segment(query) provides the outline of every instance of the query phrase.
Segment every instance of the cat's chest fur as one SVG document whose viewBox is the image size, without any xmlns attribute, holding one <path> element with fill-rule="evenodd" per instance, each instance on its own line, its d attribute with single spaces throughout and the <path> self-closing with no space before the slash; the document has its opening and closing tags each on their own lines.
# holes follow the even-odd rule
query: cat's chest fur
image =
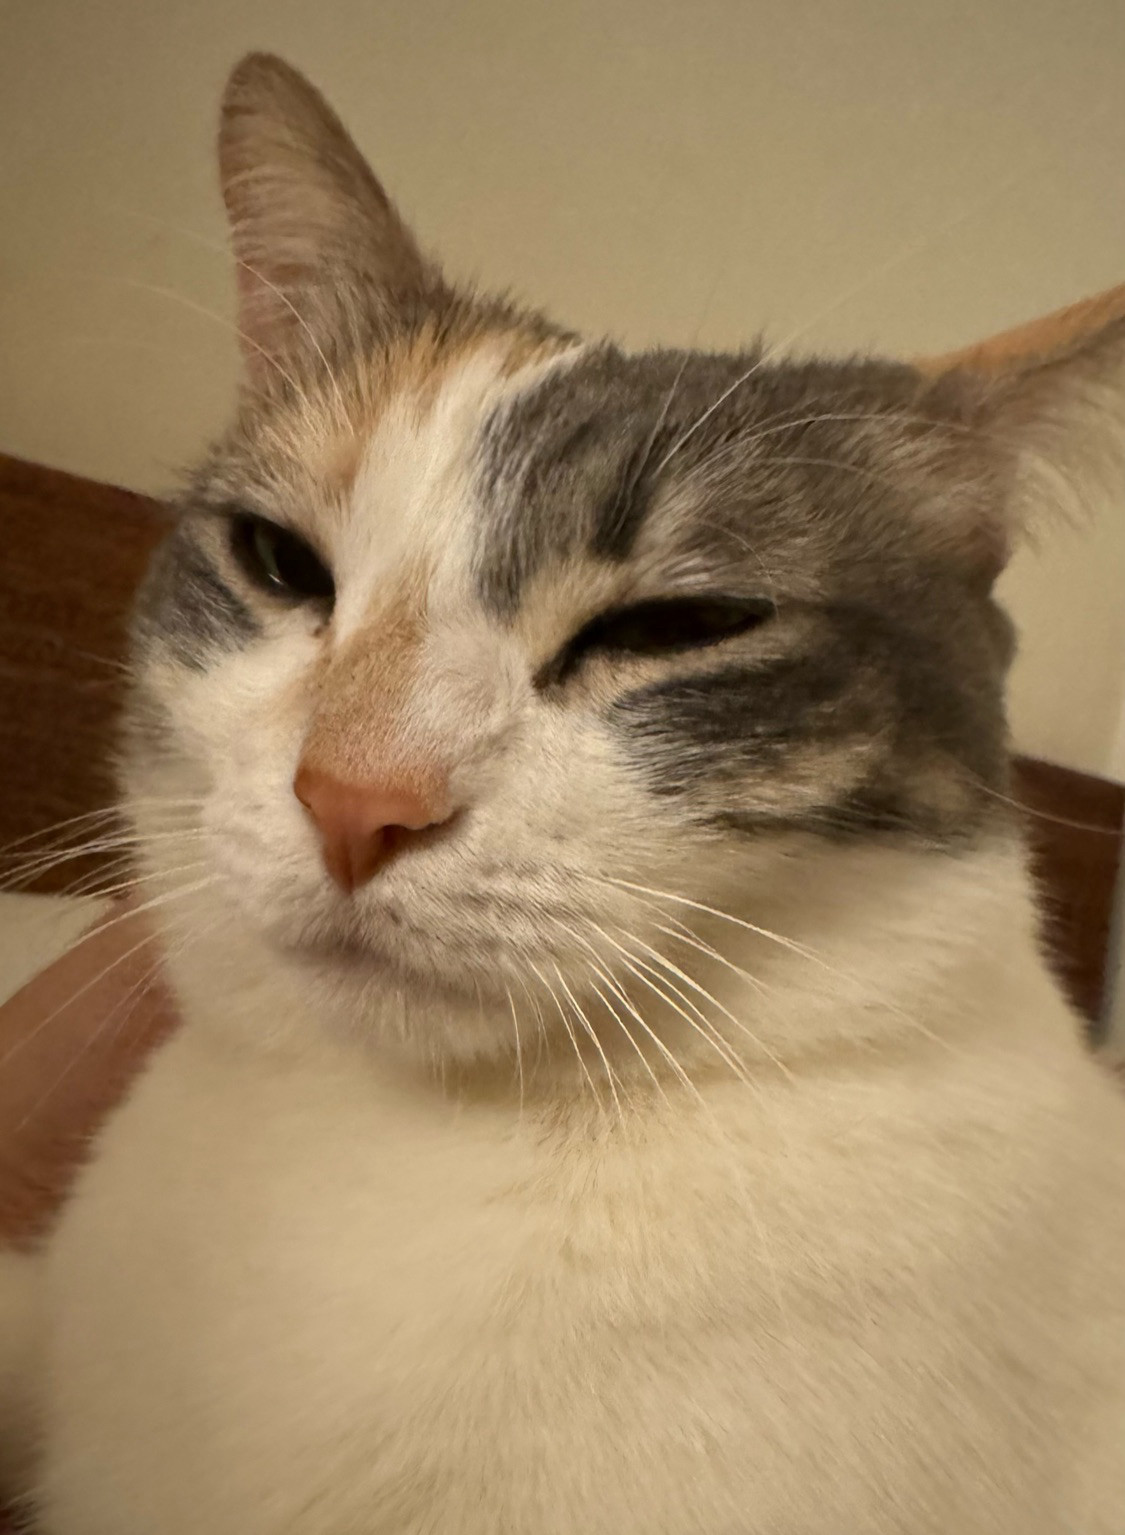
<svg viewBox="0 0 1125 1535">
<path fill-rule="evenodd" d="M 910 1074 L 861 1087 L 843 1080 L 797 1095 L 781 1082 L 753 1097 L 734 1084 L 700 1107 L 638 1114 L 626 1130 L 480 1102 L 456 1105 L 336 1061 L 307 1059 L 271 1070 L 187 1035 L 167 1049 L 114 1125 L 53 1247 L 54 1363 L 47 1530 L 112 1535 L 291 1531 L 306 1535 L 521 1532 L 870 1531 L 991 1530 L 1018 1508 L 1026 1531 L 1056 1531 L 1049 1448 L 1072 1436 L 1067 1375 L 1088 1365 L 1028 1341 L 1032 1313 L 1061 1300 L 1065 1264 L 1042 1257 L 1082 1236 L 1064 1188 L 1072 1147 L 1041 1152 L 1019 1138 L 1025 1113 L 1044 1121 L 1043 1102 L 990 1118 L 991 1132 L 946 1118 L 940 1091 L 910 1104 Z M 960 1492 L 955 1468 L 967 1454 L 987 1464 L 998 1502 Z M 999 1361 L 1012 1348 L 1044 1369 L 1030 1390 Z M 888 1469 L 887 1434 L 905 1420 L 919 1423 L 917 1442 L 900 1438 Z M 971 1207 L 957 1181 L 984 1179 Z M 1018 1411 L 997 1404 L 1007 1391 L 1021 1396 Z"/>
</svg>

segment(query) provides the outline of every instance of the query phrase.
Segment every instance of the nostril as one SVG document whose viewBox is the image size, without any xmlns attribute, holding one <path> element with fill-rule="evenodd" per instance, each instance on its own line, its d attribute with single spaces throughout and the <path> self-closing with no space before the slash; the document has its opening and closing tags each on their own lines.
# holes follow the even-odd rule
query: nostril
<svg viewBox="0 0 1125 1535">
<path fill-rule="evenodd" d="M 308 810 L 313 810 L 313 798 L 315 794 L 315 774 L 307 767 L 301 764 L 296 773 L 293 783 L 293 792 L 298 801 Z"/>
<path fill-rule="evenodd" d="M 394 856 L 418 833 L 407 826 L 393 824 L 384 827 L 381 834 L 383 856 L 388 859 Z"/>
<path fill-rule="evenodd" d="M 444 838 L 459 816 L 459 812 L 453 812 L 439 820 L 433 820 L 422 826 L 412 826 L 400 824 L 392 824 L 384 827 L 381 832 L 383 857 L 384 861 L 412 848 L 426 847 Z"/>
</svg>

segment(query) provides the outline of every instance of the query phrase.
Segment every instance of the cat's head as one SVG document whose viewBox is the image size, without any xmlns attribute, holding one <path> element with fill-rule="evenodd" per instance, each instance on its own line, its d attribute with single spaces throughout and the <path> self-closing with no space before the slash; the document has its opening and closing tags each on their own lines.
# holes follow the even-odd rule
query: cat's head
<svg viewBox="0 0 1125 1535">
<path fill-rule="evenodd" d="M 1012 650 L 1011 628 L 990 595 L 1045 455 L 1074 451 L 1066 425 L 1121 360 L 1121 325 L 1107 324 L 1037 363 L 993 370 L 972 357 L 929 368 L 876 360 L 790 361 L 762 347 L 721 356 L 667 350 L 632 355 L 605 341 L 586 342 L 537 315 L 450 285 L 420 250 L 335 117 L 307 84 L 279 61 L 255 55 L 234 72 L 224 104 L 220 160 L 238 267 L 245 374 L 236 421 L 197 473 L 143 595 L 127 781 L 143 823 L 146 796 L 198 803 L 195 855 L 216 879 L 209 901 L 269 939 L 281 964 L 322 967 L 462 997 L 603 992 L 668 944 L 659 935 L 703 904 L 755 918 L 781 883 L 821 887 L 856 844 L 955 855 L 993 833 L 1005 779 L 1004 675 Z"/>
</svg>

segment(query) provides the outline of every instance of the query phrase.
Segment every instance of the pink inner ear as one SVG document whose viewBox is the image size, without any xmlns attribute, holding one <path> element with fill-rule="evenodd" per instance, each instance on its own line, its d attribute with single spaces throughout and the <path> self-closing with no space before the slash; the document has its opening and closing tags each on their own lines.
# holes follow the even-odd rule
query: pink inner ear
<svg viewBox="0 0 1125 1535">
<path fill-rule="evenodd" d="M 377 302 L 390 309 L 404 293 L 433 292 L 438 288 L 437 273 L 424 261 L 414 240 L 335 113 L 305 79 L 281 60 L 265 55 L 249 55 L 232 72 L 223 101 L 219 141 L 220 175 L 238 266 L 239 327 L 250 375 L 259 383 L 276 374 L 283 360 L 317 352 L 330 331 L 344 323 L 356 304 Z"/>
<path fill-rule="evenodd" d="M 1061 352 L 1095 334 L 1114 321 L 1125 316 L 1125 283 L 951 353 L 915 360 L 915 366 L 925 375 L 934 376 L 959 368 L 988 375 L 995 375 Z"/>
<path fill-rule="evenodd" d="M 977 376 L 982 384 L 976 422 L 1001 455 L 1010 454 L 1011 478 L 1001 496 L 996 518 L 965 530 L 965 546 L 989 582 L 1001 571 L 1013 549 L 1040 520 L 1081 520 L 1107 497 L 1117 496 L 1125 457 L 1125 284 L 963 349 L 916 362 L 919 372 L 930 378 Z"/>
<path fill-rule="evenodd" d="M 302 327 L 298 316 L 306 274 L 293 264 L 286 268 L 274 267 L 267 277 L 252 263 L 239 259 L 236 264 L 239 340 L 248 373 L 256 382 L 267 382 L 273 374 L 285 377 L 282 359 L 293 351 Z M 291 291 L 297 296 L 287 303 Z"/>
</svg>

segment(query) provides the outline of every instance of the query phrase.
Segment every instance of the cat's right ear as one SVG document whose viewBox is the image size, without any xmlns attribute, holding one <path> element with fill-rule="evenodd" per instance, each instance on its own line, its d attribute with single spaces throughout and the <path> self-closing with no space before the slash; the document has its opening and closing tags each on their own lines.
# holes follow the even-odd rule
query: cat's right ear
<svg viewBox="0 0 1125 1535">
<path fill-rule="evenodd" d="M 989 525 L 975 524 L 962 530 L 961 543 L 975 552 L 988 576 L 996 575 L 1021 537 L 1033 532 L 1044 514 L 1068 514 L 1079 520 L 1108 500 L 1119 501 L 1125 478 L 1125 285 L 1120 286 L 950 354 L 915 361 L 920 372 L 930 380 L 970 381 L 976 403 L 966 424 L 977 428 L 1007 469 L 1007 493 Z"/>
<path fill-rule="evenodd" d="M 333 336 L 356 337 L 388 320 L 405 305 L 416 306 L 439 289 L 440 281 L 334 112 L 302 75 L 274 55 L 255 53 L 244 58 L 231 73 L 223 98 L 219 142 L 220 176 L 238 267 L 238 324 L 251 383 L 267 389 L 301 360 L 315 361 Z"/>
</svg>

